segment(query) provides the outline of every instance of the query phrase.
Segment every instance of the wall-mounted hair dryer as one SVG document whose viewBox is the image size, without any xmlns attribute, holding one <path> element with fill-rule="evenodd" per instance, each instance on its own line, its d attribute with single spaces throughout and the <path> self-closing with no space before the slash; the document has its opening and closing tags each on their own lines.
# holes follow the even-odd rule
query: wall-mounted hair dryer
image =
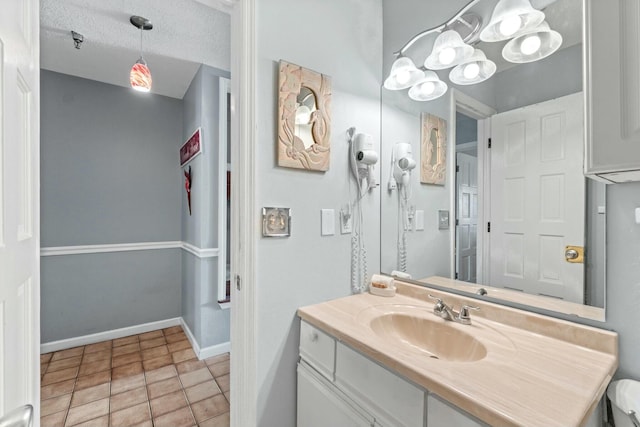
<svg viewBox="0 0 640 427">
<path fill-rule="evenodd" d="M 395 189 L 398 185 L 405 186 L 409 185 L 411 170 L 416 167 L 416 162 L 413 157 L 411 145 L 408 143 L 396 143 L 393 148 L 392 157 L 392 173 L 389 184 L 389 190 Z"/>
<path fill-rule="evenodd" d="M 378 160 L 378 154 L 374 149 L 373 137 L 371 135 L 359 133 L 355 135 L 352 141 L 351 162 L 352 171 L 358 182 L 361 182 L 366 179 L 367 181 L 367 188 L 371 189 L 376 187 L 374 167 Z"/>
</svg>

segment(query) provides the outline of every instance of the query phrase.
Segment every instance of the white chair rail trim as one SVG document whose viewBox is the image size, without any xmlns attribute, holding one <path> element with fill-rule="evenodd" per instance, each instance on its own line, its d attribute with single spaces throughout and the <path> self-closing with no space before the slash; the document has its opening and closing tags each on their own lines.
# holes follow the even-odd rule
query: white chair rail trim
<svg viewBox="0 0 640 427">
<path fill-rule="evenodd" d="M 50 247 L 42 247 L 40 250 L 40 256 L 55 256 L 120 252 L 169 249 L 182 249 L 191 253 L 200 258 L 205 258 L 218 257 L 220 253 L 219 248 L 200 248 L 187 242 L 177 241 L 166 241 L 164 242 L 153 242 L 133 243 L 113 244 L 91 245 L 72 246 Z"/>
</svg>

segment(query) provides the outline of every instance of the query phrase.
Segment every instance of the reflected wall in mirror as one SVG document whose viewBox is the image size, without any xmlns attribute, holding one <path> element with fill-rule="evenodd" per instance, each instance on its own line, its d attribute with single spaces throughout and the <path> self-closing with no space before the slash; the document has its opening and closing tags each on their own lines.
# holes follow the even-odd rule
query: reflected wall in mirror
<svg viewBox="0 0 640 427">
<path fill-rule="evenodd" d="M 404 269 L 397 261 L 403 258 L 405 271 L 415 279 L 475 293 L 481 286 L 489 291 L 487 296 L 600 320 L 604 320 L 605 273 L 605 185 L 584 178 L 582 170 L 584 138 L 582 27 L 582 0 L 531 0 L 532 6 L 545 14 L 545 22 L 563 38 L 560 48 L 551 55 L 534 62 L 516 64 L 504 59 L 502 52 L 509 41 L 487 42 L 471 37 L 469 43 L 497 65 L 495 73 L 479 84 L 454 84 L 449 79 L 450 68 L 435 72 L 448 89 L 444 96 L 424 103 L 411 99 L 407 90 L 382 90 L 382 165 L 389 159 L 394 145 L 399 142 L 411 143 L 415 152 L 420 152 L 420 118 L 424 113 L 447 118 L 449 122 L 446 183 L 441 187 L 421 184 L 415 176 L 411 180 L 410 200 L 404 200 L 405 209 L 398 209 L 398 200 L 389 184 L 381 197 L 381 268 L 384 273 Z M 384 0 L 384 75 L 388 74 L 395 59 L 394 54 L 418 33 L 446 22 L 469 2 L 462 0 L 447 2 L 404 0 L 391 2 Z M 420 66 L 431 53 L 437 33 L 418 39 L 401 53 Z M 476 0 L 468 11 L 480 16 L 479 33 L 487 25 L 498 0 Z M 566 246 L 585 247 L 585 264 L 566 262 Z M 449 210 L 454 218 L 450 230 L 438 230 L 438 210 Z M 416 226 L 414 218 L 424 217 L 424 228 Z M 382 182 L 390 178 L 390 171 L 383 170 Z M 428 279 L 435 275 L 459 280 Z"/>
<path fill-rule="evenodd" d="M 330 115 L 331 81 L 330 77 L 291 63 L 281 61 L 279 67 L 279 103 L 278 110 L 279 114 L 278 133 L 278 166 L 319 171 L 325 171 L 329 170 L 330 152 Z"/>
</svg>

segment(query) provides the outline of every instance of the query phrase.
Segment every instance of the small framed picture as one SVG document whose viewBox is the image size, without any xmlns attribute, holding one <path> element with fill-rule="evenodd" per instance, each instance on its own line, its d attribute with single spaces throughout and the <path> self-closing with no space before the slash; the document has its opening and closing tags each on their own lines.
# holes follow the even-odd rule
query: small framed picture
<svg viewBox="0 0 640 427">
<path fill-rule="evenodd" d="M 291 212 L 290 208 L 264 207 L 262 211 L 263 221 L 263 237 L 286 237 L 290 236 L 291 226 Z"/>
</svg>

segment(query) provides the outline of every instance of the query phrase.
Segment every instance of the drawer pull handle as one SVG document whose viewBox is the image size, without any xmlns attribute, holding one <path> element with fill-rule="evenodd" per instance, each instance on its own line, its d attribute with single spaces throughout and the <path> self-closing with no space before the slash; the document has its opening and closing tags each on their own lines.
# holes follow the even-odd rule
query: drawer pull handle
<svg viewBox="0 0 640 427">
<path fill-rule="evenodd" d="M 310 341 L 313 342 L 317 342 L 319 337 L 318 333 L 314 331 L 310 333 Z"/>
</svg>

